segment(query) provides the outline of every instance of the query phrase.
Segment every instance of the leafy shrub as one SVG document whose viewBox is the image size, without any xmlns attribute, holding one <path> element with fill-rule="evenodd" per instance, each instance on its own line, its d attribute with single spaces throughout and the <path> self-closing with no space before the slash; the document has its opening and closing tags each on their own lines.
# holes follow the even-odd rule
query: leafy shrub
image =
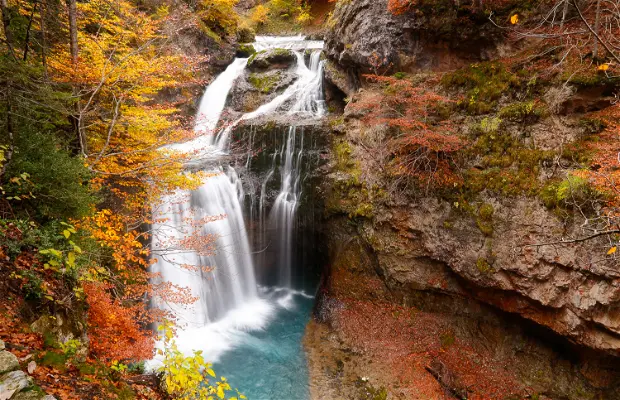
<svg viewBox="0 0 620 400">
<path fill-rule="evenodd" d="M 32 216 L 32 211 L 42 220 L 78 218 L 88 214 L 96 200 L 88 185 L 90 174 L 80 158 L 74 157 L 67 151 L 63 149 L 62 143 L 48 133 L 23 132 L 15 138 L 15 151 L 12 161 L 8 164 L 7 171 L 8 183 L 3 186 L 8 194 L 19 195 L 25 189 L 10 180 L 28 173 L 31 186 L 27 189 L 33 196 L 20 202 L 14 208 Z"/>
<path fill-rule="evenodd" d="M 236 31 L 238 23 L 238 16 L 234 8 L 238 0 L 203 0 L 198 4 L 197 11 L 199 16 L 208 29 L 213 31 L 220 36 L 234 34 Z"/>
<path fill-rule="evenodd" d="M 267 22 L 269 17 L 269 10 L 265 5 L 261 4 L 256 7 L 253 10 L 250 18 L 252 22 L 258 25 L 261 25 Z"/>
<path fill-rule="evenodd" d="M 163 357 L 162 365 L 158 370 L 163 376 L 164 389 L 176 399 L 213 399 L 218 398 L 223 399 L 233 390 L 223 376 L 216 383 L 210 383 L 210 378 L 216 378 L 216 374 L 212 369 L 212 364 L 205 361 L 201 351 L 195 351 L 193 356 L 186 356 L 179 350 L 173 337 L 173 332 L 171 324 L 166 322 L 158 328 L 162 333 L 165 350 L 158 349 L 158 354 Z M 230 400 L 247 399 L 237 391 L 237 396 L 227 398 Z"/>
</svg>

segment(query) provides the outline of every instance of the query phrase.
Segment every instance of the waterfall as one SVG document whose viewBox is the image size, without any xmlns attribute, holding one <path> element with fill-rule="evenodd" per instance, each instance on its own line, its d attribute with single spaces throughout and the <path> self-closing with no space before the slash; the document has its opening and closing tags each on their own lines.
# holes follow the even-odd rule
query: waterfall
<svg viewBox="0 0 620 400">
<path fill-rule="evenodd" d="M 209 176 L 199 189 L 191 191 L 181 190 L 163 198 L 153 210 L 153 256 L 156 260 L 151 270 L 158 276 L 153 282 L 187 288 L 199 301 L 189 306 L 178 306 L 162 300 L 154 300 L 155 306 L 173 313 L 183 326 L 178 335 L 179 347 L 182 351 L 201 348 L 212 361 L 232 347 L 245 332 L 265 327 L 275 307 L 286 303 L 269 302 L 261 294 L 254 270 L 254 252 L 262 250 L 251 248 L 243 211 L 245 194 L 242 180 L 226 158 L 231 134 L 239 123 L 268 115 L 292 115 L 308 118 L 319 118 L 325 114 L 326 108 L 323 100 L 321 51 L 323 43 L 319 41 L 307 41 L 302 37 L 277 38 L 271 37 L 256 37 L 255 49 L 285 48 L 295 52 L 297 63 L 295 67 L 296 81 L 275 98 L 251 112 L 243 115 L 224 128 L 217 131 L 228 95 L 236 79 L 244 73 L 247 59 L 238 58 L 208 86 L 201 100 L 194 129 L 199 136 L 191 141 L 167 147 L 191 155 L 197 168 L 199 160 L 209 166 L 202 168 Z M 270 239 L 278 250 L 278 284 L 290 289 L 295 219 L 301 195 L 301 161 L 303 157 L 303 130 L 292 125 L 288 130 L 285 144 L 273 154 L 271 170 L 260 186 L 261 194 L 256 197 L 258 220 L 263 235 L 267 226 L 272 234 Z M 265 193 L 267 182 L 277 174 L 280 179 L 280 190 L 269 213 L 266 209 Z M 304 54 L 305 49 L 311 49 L 310 64 L 306 65 Z M 249 169 L 250 161 L 249 155 L 244 167 Z M 255 206 L 251 200 L 250 215 Z"/>
<path fill-rule="evenodd" d="M 298 150 L 295 145 L 297 140 L 296 127 L 291 125 L 288 132 L 284 154 L 284 163 L 281 167 L 281 190 L 274 203 L 270 216 L 270 224 L 277 237 L 279 272 L 279 285 L 286 287 L 291 287 L 292 252 L 293 248 L 293 233 L 295 222 L 295 215 L 299 204 L 298 202 L 301 195 L 301 160 L 303 153 L 303 135 L 300 139 L 301 146 Z"/>
</svg>

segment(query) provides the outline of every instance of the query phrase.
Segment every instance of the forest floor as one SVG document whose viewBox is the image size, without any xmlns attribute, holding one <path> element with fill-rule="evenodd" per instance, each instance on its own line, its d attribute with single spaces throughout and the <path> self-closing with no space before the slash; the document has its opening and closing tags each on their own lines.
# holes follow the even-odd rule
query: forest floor
<svg viewBox="0 0 620 400">
<path fill-rule="evenodd" d="M 137 373 L 118 372 L 103 364 L 87 357 L 79 357 L 71 354 L 72 350 L 58 344 L 51 334 L 45 335 L 33 332 L 31 325 L 25 321 L 33 321 L 40 315 L 47 314 L 50 310 L 34 310 L 24 296 L 18 280 L 9 272 L 17 270 L 2 256 L 0 248 L 0 321 L 0 340 L 4 341 L 7 349 L 18 358 L 22 370 L 29 371 L 36 387 L 60 400 L 100 400 L 117 399 L 158 400 L 166 398 L 159 392 L 157 381 L 154 376 Z M 22 262 L 27 258 L 33 261 L 26 251 L 14 262 Z"/>
</svg>

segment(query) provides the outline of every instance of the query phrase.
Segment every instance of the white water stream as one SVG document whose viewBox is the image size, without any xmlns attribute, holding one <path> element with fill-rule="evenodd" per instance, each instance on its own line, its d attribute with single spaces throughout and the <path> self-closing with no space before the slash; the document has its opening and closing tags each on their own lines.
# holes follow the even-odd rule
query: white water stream
<svg viewBox="0 0 620 400">
<path fill-rule="evenodd" d="M 282 47 L 294 51 L 297 57 L 295 72 L 297 79 L 277 97 L 250 113 L 243 115 L 226 128 L 217 130 L 227 99 L 236 79 L 244 73 L 247 59 L 238 58 L 208 86 L 202 99 L 196 120 L 195 131 L 201 136 L 189 142 L 170 146 L 174 150 L 185 152 L 211 165 L 209 172 L 218 175 L 205 180 L 204 185 L 195 191 L 180 191 L 163 199 L 161 204 L 154 209 L 154 235 L 152 247 L 156 262 L 151 270 L 160 275 L 160 281 L 189 288 L 198 301 L 190 306 L 179 306 L 155 300 L 155 306 L 174 313 L 183 327 L 178 332 L 177 343 L 181 351 L 203 350 L 205 357 L 216 362 L 223 354 L 244 342 L 251 331 L 265 329 L 279 308 L 291 307 L 293 297 L 302 294 L 291 289 L 292 231 L 301 194 L 300 176 L 303 147 L 296 146 L 296 140 L 303 144 L 303 137 L 294 126 L 290 126 L 285 145 L 281 150 L 280 192 L 267 219 L 258 223 L 268 223 L 279 235 L 279 290 L 269 290 L 270 296 L 263 296 L 256 280 L 252 253 L 258 250 L 251 248 L 242 207 L 243 187 L 235 170 L 222 159 L 228 152 L 230 135 L 235 126 L 242 121 L 273 115 L 287 114 L 293 117 L 320 118 L 326 113 L 323 97 L 322 78 L 323 64 L 320 59 L 323 43 L 319 41 L 307 41 L 302 37 L 257 37 L 254 47 L 259 51 Z M 213 248 L 203 248 L 209 237 L 217 237 Z M 311 48 L 310 63 L 306 65 L 304 52 Z M 261 192 L 260 213 L 264 214 L 264 198 Z M 220 220 L 207 222 L 212 216 L 226 216 Z"/>
</svg>

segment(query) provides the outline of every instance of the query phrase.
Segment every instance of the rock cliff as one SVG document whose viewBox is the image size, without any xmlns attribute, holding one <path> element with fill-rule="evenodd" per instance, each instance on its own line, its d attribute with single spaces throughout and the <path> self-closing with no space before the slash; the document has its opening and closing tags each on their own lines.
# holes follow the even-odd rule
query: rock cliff
<svg viewBox="0 0 620 400">
<path fill-rule="evenodd" d="M 478 171 L 485 179 L 464 199 L 459 189 L 425 190 L 390 183 L 381 166 L 390 159 L 381 155 L 390 132 L 379 123 L 371 127 L 354 103 L 376 89 L 360 78 L 360 73 L 427 72 L 447 71 L 498 57 L 508 48 L 500 32 L 483 17 L 470 12 L 466 18 L 460 13 L 464 3 L 434 14 L 420 12 L 395 15 L 388 12 L 387 1 L 340 2 L 335 11 L 327 38 L 328 65 L 325 78 L 352 99 L 343 116 L 334 119 L 331 170 L 324 188 L 330 215 L 328 232 L 340 235 L 331 242 L 331 263 L 324 286 L 325 297 L 317 311 L 340 336 L 339 350 L 356 347 L 342 315 L 351 308 L 350 299 L 368 301 L 369 291 L 387 302 L 449 320 L 445 323 L 455 330 L 456 343 L 479 349 L 478 355 L 484 353 L 484 340 L 494 341 L 497 352 L 482 356 L 490 366 L 502 364 L 500 353 L 511 354 L 517 361 L 503 369 L 515 374 L 514 393 L 570 399 L 619 397 L 620 376 L 612 367 L 620 353 L 620 277 L 615 259 L 604 256 L 611 245 L 609 236 L 598 234 L 595 226 L 588 235 L 583 227 L 600 217 L 600 204 L 586 211 L 579 207 L 560 208 L 550 205 L 545 191 L 562 181 L 570 184 L 570 171 L 579 167 L 574 155 L 562 151 L 584 139 L 584 111 L 600 110 L 609 105 L 601 89 L 580 108 L 572 107 L 597 87 L 574 85 L 555 106 L 546 100 L 548 110 L 528 120 L 507 112 L 516 108 L 510 94 L 502 93 L 482 111 L 459 102 L 449 118 L 459 136 L 468 138 L 473 148 L 460 168 Z M 465 396 L 465 370 L 438 355 L 425 367 L 452 395 Z M 492 135 L 490 141 L 515 140 L 496 155 L 491 147 L 477 148 L 485 133 L 472 133 L 472 127 L 494 120 L 501 121 L 501 129 Z M 379 277 L 385 288 L 360 291 L 350 287 L 350 280 Z M 504 159 L 516 151 L 541 154 L 540 158 L 485 164 L 490 157 Z M 511 185 L 522 185 L 520 171 L 527 168 L 532 177 L 528 184 L 542 189 L 533 191 L 506 189 Z M 556 90 L 548 80 L 537 95 L 543 97 Z M 502 167 L 509 172 L 498 185 L 494 180 Z M 359 266 L 351 256 L 356 252 L 365 253 Z M 499 339 L 504 336 L 528 345 L 522 346 Z M 437 89 L 451 97 L 450 90 L 445 84 Z M 497 331 L 485 333 L 484 325 L 494 326 Z M 466 93 L 473 105 L 478 94 Z M 350 228 L 341 230 L 344 215 Z M 492 76 L 483 85 L 494 85 Z M 421 353 L 433 346 L 419 346 Z"/>
</svg>

